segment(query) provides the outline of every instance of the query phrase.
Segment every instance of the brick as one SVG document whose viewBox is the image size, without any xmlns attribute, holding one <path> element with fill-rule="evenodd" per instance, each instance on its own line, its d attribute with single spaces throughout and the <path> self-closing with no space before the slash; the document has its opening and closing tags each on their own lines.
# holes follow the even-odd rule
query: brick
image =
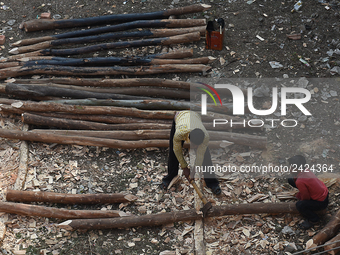
<svg viewBox="0 0 340 255">
<path fill-rule="evenodd" d="M 46 13 L 41 13 L 40 18 L 43 19 L 51 19 L 51 13 L 49 12 L 44 12 Z"/>
<path fill-rule="evenodd" d="M 4 35 L 0 35 L 0 45 L 4 45 L 5 43 L 5 36 Z"/>
</svg>

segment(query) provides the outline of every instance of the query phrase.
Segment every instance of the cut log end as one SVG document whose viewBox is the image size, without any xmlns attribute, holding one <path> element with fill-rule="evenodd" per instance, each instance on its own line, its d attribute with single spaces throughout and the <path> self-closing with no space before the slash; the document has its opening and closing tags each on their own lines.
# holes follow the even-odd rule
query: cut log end
<svg viewBox="0 0 340 255">
<path fill-rule="evenodd" d="M 205 4 L 201 4 L 201 6 L 205 8 L 206 9 L 212 8 L 211 7 L 211 5 Z"/>
<path fill-rule="evenodd" d="M 21 45 L 22 41 L 23 40 L 19 40 L 19 41 L 12 43 L 12 46 L 16 47 Z"/>
<path fill-rule="evenodd" d="M 209 60 L 209 63 L 211 63 L 217 59 L 211 56 L 208 56 Z"/>
<path fill-rule="evenodd" d="M 12 49 L 8 52 L 11 54 L 15 54 L 15 55 L 19 53 L 18 47 Z"/>
<path fill-rule="evenodd" d="M 72 220 L 68 220 L 66 221 L 61 223 L 57 225 L 56 226 L 63 229 L 71 231 L 74 229 L 69 225 L 72 223 Z"/>
<path fill-rule="evenodd" d="M 307 241 L 306 244 L 306 250 L 311 249 L 317 246 L 318 245 L 314 244 L 313 239 L 311 239 Z"/>
</svg>

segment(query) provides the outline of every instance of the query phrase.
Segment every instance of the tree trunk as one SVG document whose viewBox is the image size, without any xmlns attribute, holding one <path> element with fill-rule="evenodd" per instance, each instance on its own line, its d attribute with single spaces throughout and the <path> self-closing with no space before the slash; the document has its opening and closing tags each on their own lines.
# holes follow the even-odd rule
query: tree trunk
<svg viewBox="0 0 340 255">
<path fill-rule="evenodd" d="M 158 226 L 181 221 L 185 221 L 201 219 L 203 217 L 202 213 L 198 213 L 194 208 L 190 210 L 186 210 L 155 214 L 138 216 L 134 216 L 117 219 L 99 219 L 93 220 L 89 219 L 79 220 L 69 220 L 58 225 L 58 226 L 69 230 L 80 229 L 102 229 L 125 228 L 144 226 L 150 227 L 151 226 Z M 295 203 L 254 203 L 252 204 L 243 204 L 219 206 L 214 206 L 207 212 L 207 217 L 211 217 L 231 215 L 246 214 L 273 213 L 298 213 L 295 206 Z"/>
<path fill-rule="evenodd" d="M 53 103 L 39 102 L 23 101 L 19 101 L 14 105 L 10 106 L 21 110 L 24 112 L 60 112 L 74 114 L 94 114 L 105 115 L 126 116 L 149 119 L 168 119 L 173 120 L 175 113 L 175 111 L 164 111 L 154 110 L 156 111 L 140 110 L 135 108 L 131 108 L 108 106 L 86 106 L 68 105 Z"/>
<path fill-rule="evenodd" d="M 16 79 L 14 83 L 22 83 L 20 84 L 29 83 L 33 83 L 37 84 L 39 83 L 44 84 L 48 83 L 63 84 L 79 86 L 106 87 L 131 87 L 146 86 L 155 87 L 176 88 L 190 90 L 191 83 L 182 81 L 176 81 L 159 78 L 139 78 L 117 79 L 111 79 L 89 78 L 58 78 L 54 77 L 52 78 L 32 80 L 34 79 Z"/>
<path fill-rule="evenodd" d="M 171 123 L 167 124 L 151 123 L 136 123 L 114 124 L 108 124 L 89 121 L 76 120 L 48 117 L 27 113 L 23 113 L 21 118 L 23 123 L 35 125 L 40 126 L 44 126 L 61 128 L 65 129 L 92 130 L 127 130 L 150 129 L 166 129 L 171 127 Z"/>
<path fill-rule="evenodd" d="M 43 206 L 31 205 L 18 203 L 6 202 L 0 202 L 0 211 L 3 212 L 16 214 L 30 216 L 46 217 L 50 218 L 69 219 L 86 219 L 93 218 L 108 218 L 130 216 L 124 212 L 113 210 L 101 211 L 103 210 L 70 210 L 59 208 L 47 207 Z"/>
<path fill-rule="evenodd" d="M 25 191 L 11 190 L 7 190 L 6 201 L 27 203 L 36 202 L 43 202 L 65 204 L 103 204 L 110 203 L 108 204 L 117 203 L 123 203 L 135 201 L 137 198 L 136 196 L 129 194 L 114 193 L 112 194 L 69 194 L 49 192 L 33 191 Z"/>
<path fill-rule="evenodd" d="M 332 218 L 322 230 L 317 233 L 314 237 L 307 242 L 308 243 L 308 247 L 306 247 L 306 248 L 315 246 L 323 244 L 330 239 L 337 235 L 340 229 L 340 209 Z"/>
<path fill-rule="evenodd" d="M 141 31 L 133 32 L 124 32 L 108 33 L 101 35 L 87 36 L 83 37 L 69 38 L 50 40 L 27 46 L 17 47 L 10 50 L 9 53 L 14 54 L 20 54 L 33 51 L 61 46 L 76 44 L 91 43 L 95 43 L 104 41 L 119 40 L 131 38 L 149 38 L 166 37 L 173 36 L 195 32 L 200 32 L 201 37 L 205 35 L 206 28 L 204 25 L 199 27 L 195 27 L 172 29 L 149 29 Z"/>
<path fill-rule="evenodd" d="M 25 67 L 16 67 L 10 68 L 0 69 L 0 79 L 4 79 L 9 77 L 13 77 L 36 74 L 62 75 L 77 76 L 81 75 L 88 76 L 118 75 L 148 75 L 166 73 L 183 73 L 206 72 L 212 68 L 206 65 L 196 64 L 190 64 L 184 65 L 170 64 L 168 65 L 160 65 L 148 67 L 143 66 L 131 67 L 118 66 L 108 67 L 80 67 L 58 66 L 40 66 L 40 65 Z"/>
<path fill-rule="evenodd" d="M 24 22 L 20 24 L 20 28 L 24 28 L 26 32 L 63 28 L 88 26 L 109 24 L 117 22 L 119 23 L 138 20 L 149 20 L 153 19 L 166 18 L 172 15 L 179 15 L 193 13 L 202 12 L 210 8 L 210 5 L 198 4 L 194 5 L 176 8 L 171 9 L 164 11 L 145 13 L 118 14 L 101 16 L 78 19 L 59 20 L 37 19 L 33 20 Z"/>
</svg>

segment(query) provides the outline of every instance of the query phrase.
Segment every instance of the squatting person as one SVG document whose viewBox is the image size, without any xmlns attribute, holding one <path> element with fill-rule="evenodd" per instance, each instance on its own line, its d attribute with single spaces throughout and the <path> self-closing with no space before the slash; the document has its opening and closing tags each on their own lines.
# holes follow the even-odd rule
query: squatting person
<svg viewBox="0 0 340 255">
<path fill-rule="evenodd" d="M 209 139 L 209 135 L 202 122 L 199 114 L 195 112 L 186 110 L 188 111 L 181 111 L 176 113 L 170 133 L 169 144 L 168 173 L 162 180 L 162 185 L 163 189 L 167 189 L 168 186 L 173 178 L 178 174 L 179 164 L 183 170 L 184 175 L 185 175 L 189 181 L 190 176 L 190 169 L 184 158 L 182 149 L 183 147 L 184 141 L 190 142 L 190 148 L 196 150 L 195 166 L 213 166 L 210 153 L 208 147 Z M 212 191 L 215 195 L 219 195 L 221 191 L 218 180 L 213 172 L 206 171 L 204 174 L 204 179 L 206 184 Z"/>
<path fill-rule="evenodd" d="M 306 168 L 306 161 L 304 157 L 300 155 L 296 155 L 288 159 L 288 162 L 290 166 L 290 171 L 293 175 L 293 178 L 288 178 L 288 183 L 295 188 L 297 188 L 299 191 L 296 196 L 299 201 L 295 204 L 297 209 L 306 219 L 303 223 L 299 224 L 299 227 L 303 229 L 309 229 L 320 220 L 320 219 L 316 212 L 327 208 L 329 201 L 329 193 L 327 188 L 323 182 L 317 178 L 315 174 Z"/>
</svg>

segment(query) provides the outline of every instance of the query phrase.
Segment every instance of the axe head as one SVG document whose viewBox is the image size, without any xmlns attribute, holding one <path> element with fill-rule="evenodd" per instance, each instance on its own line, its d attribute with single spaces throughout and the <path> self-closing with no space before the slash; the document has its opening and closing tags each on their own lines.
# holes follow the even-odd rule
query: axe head
<svg viewBox="0 0 340 255">
<path fill-rule="evenodd" d="M 208 211 L 212 208 L 212 206 L 211 202 L 207 202 L 203 207 L 204 208 L 201 208 L 202 213 L 203 211 L 203 217 L 205 217 L 206 216 Z"/>
</svg>

